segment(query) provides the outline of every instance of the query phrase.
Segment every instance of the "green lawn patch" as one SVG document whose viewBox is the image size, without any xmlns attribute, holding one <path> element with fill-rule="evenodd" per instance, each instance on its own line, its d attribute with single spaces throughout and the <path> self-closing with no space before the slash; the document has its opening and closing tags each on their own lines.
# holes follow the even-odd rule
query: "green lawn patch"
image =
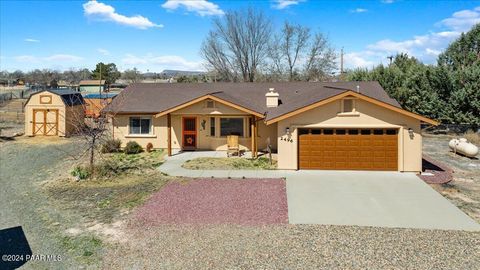
<svg viewBox="0 0 480 270">
<path fill-rule="evenodd" d="M 271 165 L 268 158 L 261 157 L 256 159 L 238 158 L 218 158 L 202 157 L 187 161 L 181 166 L 184 168 L 194 170 L 274 170 L 277 166 L 277 162 L 273 160 Z"/>
</svg>

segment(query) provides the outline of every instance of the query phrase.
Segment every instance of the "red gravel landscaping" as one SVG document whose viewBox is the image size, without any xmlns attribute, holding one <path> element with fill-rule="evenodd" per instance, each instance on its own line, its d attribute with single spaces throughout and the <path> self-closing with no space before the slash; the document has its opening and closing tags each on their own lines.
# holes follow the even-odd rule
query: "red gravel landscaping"
<svg viewBox="0 0 480 270">
<path fill-rule="evenodd" d="M 172 182 L 168 184 L 152 196 L 146 204 L 137 210 L 135 217 L 139 223 L 147 225 L 164 224 L 230 224 L 251 225 L 274 224 L 288 223 L 288 216 L 285 180 L 277 179 L 195 179 L 184 183 Z"/>
<path fill-rule="evenodd" d="M 422 172 L 427 173 L 434 174 L 432 175 L 419 175 L 419 177 L 427 183 L 432 184 L 444 184 L 449 182 L 453 180 L 453 170 L 444 164 L 426 155 L 423 155 L 422 164 Z"/>
</svg>

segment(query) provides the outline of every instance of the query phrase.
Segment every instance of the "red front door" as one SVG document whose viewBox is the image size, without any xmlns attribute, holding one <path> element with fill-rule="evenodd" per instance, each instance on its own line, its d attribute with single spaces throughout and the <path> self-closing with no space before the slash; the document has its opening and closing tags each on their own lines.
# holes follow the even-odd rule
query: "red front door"
<svg viewBox="0 0 480 270">
<path fill-rule="evenodd" d="M 196 117 L 184 117 L 183 120 L 182 131 L 182 135 L 183 149 L 190 150 L 195 149 L 196 147 L 197 141 Z"/>
</svg>

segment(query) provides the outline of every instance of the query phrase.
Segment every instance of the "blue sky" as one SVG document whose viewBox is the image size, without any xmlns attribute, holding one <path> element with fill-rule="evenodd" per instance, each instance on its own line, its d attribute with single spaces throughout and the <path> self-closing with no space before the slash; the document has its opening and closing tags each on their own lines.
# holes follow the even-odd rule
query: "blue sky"
<svg viewBox="0 0 480 270">
<path fill-rule="evenodd" d="M 203 39 L 211 28 L 211 20 L 231 10 L 244 9 L 250 6 L 263 10 L 272 20 L 275 29 L 279 29 L 284 20 L 308 26 L 327 35 L 333 47 L 339 51 L 343 47 L 345 51 L 345 66 L 350 67 L 371 67 L 387 60 L 386 56 L 399 52 L 406 52 L 417 57 L 427 63 L 434 63 L 437 55 L 442 50 L 463 31 L 467 31 L 473 25 L 480 22 L 480 1 L 410 1 L 394 0 L 362 1 L 315 1 L 311 0 L 237 1 L 194 0 L 188 1 L 17 1 L 8 1 L 0 0 L 0 69 L 12 71 L 18 69 L 26 71 L 38 68 L 46 68 L 63 70 L 71 68 L 94 68 L 95 63 L 100 61 L 116 63 L 120 70 L 136 67 L 140 70 L 160 72 L 165 69 L 202 70 L 204 66 L 199 51 Z"/>
</svg>

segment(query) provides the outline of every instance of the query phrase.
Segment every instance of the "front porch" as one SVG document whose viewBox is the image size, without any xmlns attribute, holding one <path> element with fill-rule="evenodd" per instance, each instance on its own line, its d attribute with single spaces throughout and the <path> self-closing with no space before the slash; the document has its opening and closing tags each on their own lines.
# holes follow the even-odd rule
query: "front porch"
<svg viewBox="0 0 480 270">
<path fill-rule="evenodd" d="M 246 153 L 249 158 L 258 158 L 258 126 L 259 118 L 252 115 L 213 115 L 191 114 L 167 114 L 167 154 L 170 157 L 177 153 L 192 151 L 220 151 L 221 155 L 227 158 L 227 152 L 232 146 L 236 146 L 242 153 Z M 238 136 L 236 145 L 229 145 L 226 137 L 230 135 Z M 263 143 L 262 148 L 266 148 Z"/>
</svg>

